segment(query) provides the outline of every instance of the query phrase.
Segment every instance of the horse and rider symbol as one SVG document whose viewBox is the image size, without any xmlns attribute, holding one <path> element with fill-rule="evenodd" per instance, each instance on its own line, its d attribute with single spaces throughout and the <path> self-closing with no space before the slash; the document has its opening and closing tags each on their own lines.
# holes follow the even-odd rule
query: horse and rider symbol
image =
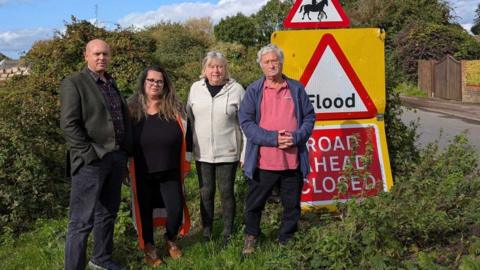
<svg viewBox="0 0 480 270">
<path fill-rule="evenodd" d="M 325 6 L 328 6 L 328 0 L 321 0 L 321 1 L 317 3 L 317 0 L 312 0 L 312 4 L 305 4 L 300 7 L 300 9 L 299 13 L 303 12 L 302 20 L 304 20 L 305 15 L 307 15 L 308 19 L 311 20 L 310 16 L 309 15 L 310 12 L 318 12 L 317 18 L 320 22 L 323 18 L 327 18 L 327 15 L 324 10 Z"/>
</svg>

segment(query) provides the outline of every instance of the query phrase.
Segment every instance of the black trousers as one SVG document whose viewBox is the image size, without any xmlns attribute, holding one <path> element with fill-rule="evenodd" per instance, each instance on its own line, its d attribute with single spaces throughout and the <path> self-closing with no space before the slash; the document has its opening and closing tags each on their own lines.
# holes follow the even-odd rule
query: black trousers
<svg viewBox="0 0 480 270">
<path fill-rule="evenodd" d="M 224 226 L 223 235 L 226 236 L 230 236 L 233 230 L 235 213 L 236 208 L 234 192 L 234 184 L 238 162 L 224 163 L 209 163 L 196 161 L 196 166 L 200 188 L 201 202 L 201 218 L 204 231 L 204 236 L 210 237 L 213 223 L 214 213 L 214 202 L 216 187 L 217 183 L 220 193 L 222 209 L 222 214 Z"/>
<path fill-rule="evenodd" d="M 86 265 L 86 253 L 88 237 L 93 228 L 94 243 L 92 260 L 98 263 L 103 263 L 111 259 L 113 248 L 114 223 L 116 218 L 120 202 L 122 181 L 125 176 L 126 170 L 126 154 L 120 151 L 116 151 L 106 154 L 101 160 L 97 160 L 80 168 L 77 174 L 72 177 L 69 210 L 69 221 L 65 246 L 65 269 L 85 269 Z"/>
<path fill-rule="evenodd" d="M 273 188 L 278 182 L 280 189 L 280 197 L 283 208 L 283 212 L 281 226 L 278 235 L 278 239 L 283 242 L 289 240 L 297 230 L 297 224 L 301 216 L 300 199 L 303 184 L 302 173 L 298 170 L 271 171 L 267 170 L 257 169 L 254 174 L 253 179 L 248 179 L 249 184 L 245 207 L 245 233 L 249 235 L 259 236 L 261 232 L 260 225 L 262 212 L 268 198 L 271 194 Z"/>
<path fill-rule="evenodd" d="M 148 243 L 154 244 L 154 236 L 152 212 L 154 208 L 160 207 L 164 206 L 167 212 L 166 231 L 166 236 L 168 240 L 175 241 L 182 223 L 183 217 L 183 196 L 179 170 L 170 170 L 168 171 L 160 172 L 149 174 L 140 174 L 137 183 L 137 195 L 139 203 L 140 215 L 142 226 L 142 236 L 145 242 Z"/>
</svg>

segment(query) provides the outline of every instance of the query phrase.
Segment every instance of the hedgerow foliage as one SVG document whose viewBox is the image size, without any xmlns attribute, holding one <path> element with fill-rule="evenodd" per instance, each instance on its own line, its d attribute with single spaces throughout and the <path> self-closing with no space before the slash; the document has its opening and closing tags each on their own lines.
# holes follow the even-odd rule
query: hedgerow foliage
<svg viewBox="0 0 480 270">
<path fill-rule="evenodd" d="M 475 149 L 469 144 L 463 135 L 456 137 L 453 143 L 444 151 L 439 151 L 438 146 L 433 144 L 421 152 L 421 156 L 413 171 L 399 179 L 391 192 L 372 198 L 359 198 L 339 206 L 339 212 L 337 216 L 323 218 L 321 226 L 312 226 L 299 235 L 291 247 L 284 249 L 268 263 L 270 269 L 279 268 L 304 269 L 456 269 L 461 265 L 473 264 L 479 267 L 480 215 L 477 210 L 480 203 L 480 175 L 477 168 L 478 156 Z"/>
<path fill-rule="evenodd" d="M 480 58 L 480 44 L 470 35 L 458 25 L 443 25 L 431 23 L 418 22 L 414 22 L 408 25 L 394 37 L 393 45 L 394 49 L 394 54 L 400 68 L 407 74 L 409 79 L 416 81 L 417 77 L 417 61 L 421 59 L 427 59 L 440 60 L 448 54 L 453 56 L 459 60 L 471 60 Z"/>
<path fill-rule="evenodd" d="M 37 91 L 32 91 L 16 88 L 8 91 L 0 89 L 0 151 L 0 233 L 5 230 L 18 231 L 27 228 L 36 218 L 53 216 L 63 211 L 67 201 L 68 194 L 65 182 L 63 181 L 64 155 L 64 149 L 63 138 L 58 127 L 59 106 L 57 98 L 49 92 Z"/>
<path fill-rule="evenodd" d="M 60 82 L 66 76 L 84 67 L 83 52 L 86 43 L 93 38 L 103 38 L 111 45 L 113 56 L 110 71 L 117 79 L 118 86 L 123 93 L 131 93 L 137 75 L 150 60 L 154 48 L 152 40 L 125 29 L 110 32 L 96 27 L 85 21 L 78 21 L 72 17 L 72 22 L 66 25 L 66 33 L 59 33 L 51 40 L 37 42 L 23 60 L 31 69 L 31 75 L 9 81 L 0 91 L 0 173 L 0 234 L 5 230 L 17 232 L 28 228 L 37 217 L 49 218 L 64 213 L 68 203 L 69 187 L 64 178 L 65 145 L 59 125 L 59 102 L 58 93 Z"/>
<path fill-rule="evenodd" d="M 26 55 L 23 60 L 30 68 L 31 74 L 26 81 L 26 88 L 41 91 L 49 91 L 54 93 L 58 92 L 61 81 L 67 76 L 84 68 L 85 64 L 83 53 L 86 45 L 89 41 L 96 38 L 103 39 L 109 44 L 112 52 L 112 58 L 109 67 L 109 71 L 116 80 L 118 86 L 120 91 L 125 94 L 131 94 L 135 86 L 137 74 L 146 66 L 152 63 L 152 53 L 155 48 L 154 40 L 146 36 L 139 35 L 128 29 L 119 29 L 112 31 L 108 31 L 102 28 L 97 27 L 87 21 L 77 19 L 72 16 L 72 22 L 66 25 L 66 29 L 64 33 L 58 32 L 54 38 L 50 40 L 36 42 Z"/>
</svg>

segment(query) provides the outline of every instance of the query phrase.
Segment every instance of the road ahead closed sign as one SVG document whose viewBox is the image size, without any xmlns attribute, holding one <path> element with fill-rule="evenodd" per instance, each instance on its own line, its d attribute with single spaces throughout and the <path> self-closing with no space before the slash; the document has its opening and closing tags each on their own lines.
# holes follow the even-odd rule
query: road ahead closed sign
<svg viewBox="0 0 480 270">
<path fill-rule="evenodd" d="M 331 205 L 338 201 L 342 202 L 350 198 L 361 196 L 366 197 L 374 196 L 381 191 L 388 191 L 392 185 L 391 178 L 386 176 L 391 174 L 387 155 L 383 155 L 386 151 L 386 142 L 382 132 L 383 122 L 364 124 L 351 121 L 347 124 L 337 125 L 326 125 L 316 126 L 307 143 L 309 153 L 310 173 L 305 181 L 302 196 L 302 206 L 308 206 Z"/>
</svg>

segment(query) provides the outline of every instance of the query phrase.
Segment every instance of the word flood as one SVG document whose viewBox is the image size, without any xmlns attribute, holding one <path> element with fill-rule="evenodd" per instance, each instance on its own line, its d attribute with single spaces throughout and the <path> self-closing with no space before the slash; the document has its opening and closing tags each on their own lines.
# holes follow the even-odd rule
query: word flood
<svg viewBox="0 0 480 270">
<path fill-rule="evenodd" d="M 322 97 L 318 94 L 312 94 L 308 95 L 311 102 L 314 107 L 318 109 L 328 109 L 333 107 L 338 109 L 343 108 L 355 108 L 355 102 L 356 98 L 355 93 L 352 93 L 350 97 L 343 98 L 341 97 L 332 98 L 328 97 Z"/>
</svg>

